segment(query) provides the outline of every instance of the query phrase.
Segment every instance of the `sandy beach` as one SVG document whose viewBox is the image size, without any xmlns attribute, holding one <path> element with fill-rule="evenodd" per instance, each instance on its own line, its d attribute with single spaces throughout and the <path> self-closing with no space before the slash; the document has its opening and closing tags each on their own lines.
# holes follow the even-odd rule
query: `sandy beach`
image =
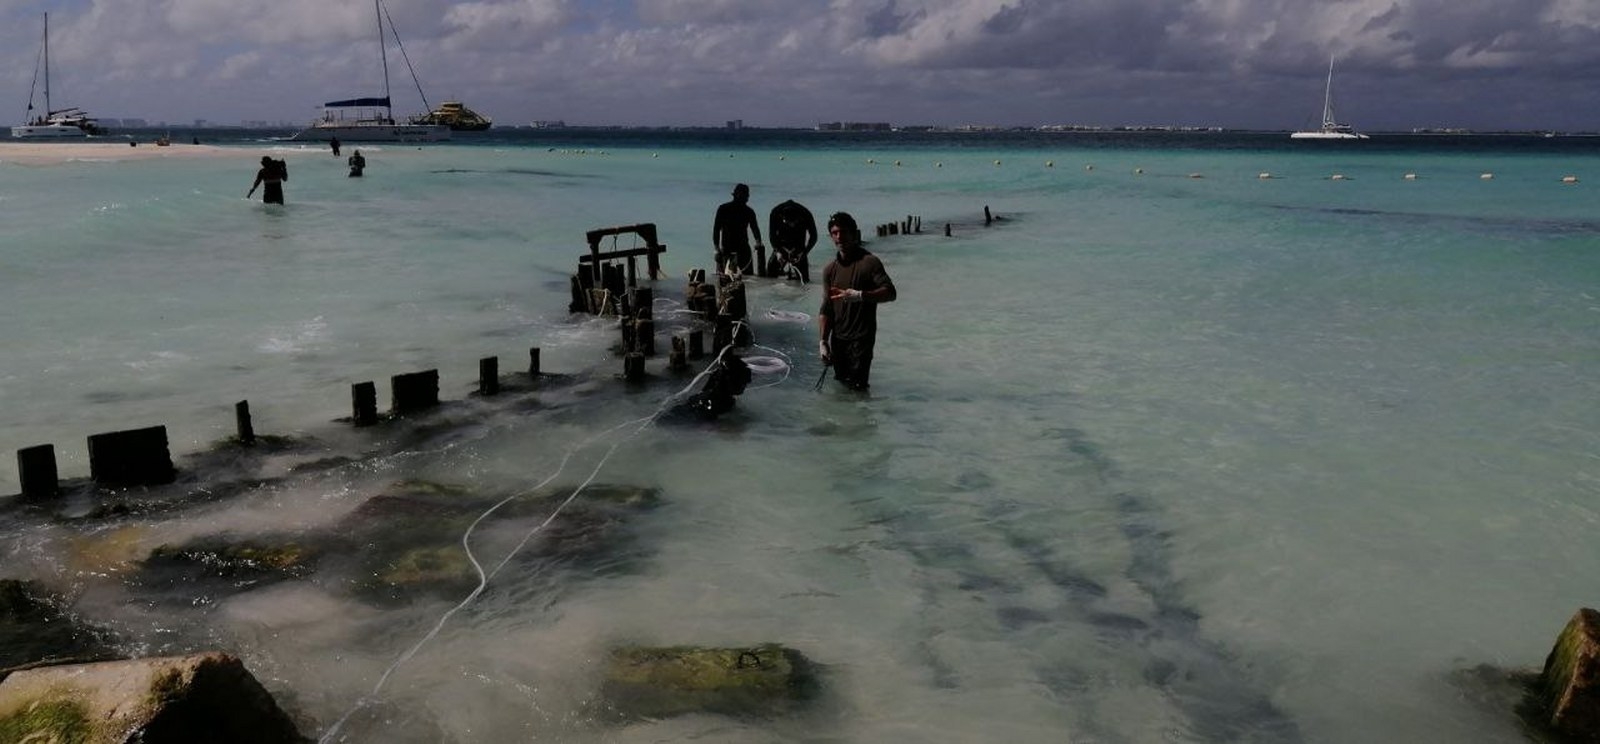
<svg viewBox="0 0 1600 744">
<path fill-rule="evenodd" d="M 129 140 L 119 139 L 114 141 L 78 141 L 62 142 L 0 141 L 0 165 L 45 165 L 81 161 L 122 161 L 175 158 L 238 157 L 240 149 L 201 144 L 174 143 L 168 146 L 159 146 L 151 142 L 139 142 L 130 147 Z"/>
</svg>

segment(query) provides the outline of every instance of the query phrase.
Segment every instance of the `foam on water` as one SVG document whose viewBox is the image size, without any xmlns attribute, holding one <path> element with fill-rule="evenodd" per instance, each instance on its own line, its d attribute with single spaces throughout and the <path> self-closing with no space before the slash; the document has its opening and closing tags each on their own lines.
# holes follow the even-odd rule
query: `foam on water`
<svg viewBox="0 0 1600 744">
<path fill-rule="evenodd" d="M 302 473 L 286 458 L 277 483 L 110 531 L 16 520 L 5 528 L 4 564 L 72 591 L 85 615 L 102 618 L 154 652 L 226 647 L 323 728 L 359 704 L 343 740 L 784 741 L 1518 741 L 1509 712 L 1482 709 L 1452 680 L 1475 665 L 1537 666 L 1569 613 L 1588 602 L 1600 442 L 1595 324 L 1600 232 L 1583 189 L 1558 180 L 1600 164 L 1593 154 L 1036 146 L 973 143 L 904 147 L 886 139 L 875 149 L 685 146 L 367 148 L 368 178 L 351 180 L 325 151 L 290 147 L 286 208 L 241 201 L 260 149 L 241 147 L 239 159 L 0 167 L 0 201 L 12 239 L 0 252 L 0 311 L 12 322 L 0 369 L 4 450 L 55 441 L 65 477 L 87 474 L 83 437 L 102 431 L 166 423 L 178 453 L 197 452 L 231 433 L 233 401 L 250 399 L 258 432 L 307 436 L 352 465 Z M 709 265 L 709 216 L 735 182 L 750 183 L 758 211 L 792 197 L 822 216 L 846 208 L 865 226 L 921 215 L 925 234 L 873 241 L 900 287 L 901 301 L 885 306 L 871 397 L 814 389 L 816 287 L 754 280 L 749 301 L 760 355 L 771 360 L 732 413 L 711 424 L 667 424 L 574 446 L 651 412 L 686 380 L 665 375 L 640 392 L 621 387 L 612 321 L 567 317 L 567 280 L 590 228 L 655 221 L 668 248 L 656 317 L 672 328 L 684 272 Z M 313 578 L 177 605 L 124 586 L 128 557 L 196 535 L 305 532 L 335 523 L 396 482 L 423 478 L 499 495 L 521 493 L 573 457 L 554 485 L 574 488 L 597 466 L 599 481 L 659 488 L 663 504 L 629 523 L 630 550 L 579 573 L 544 559 L 515 560 L 406 664 L 393 666 L 453 604 L 450 600 L 377 608 Z M 806 717 L 769 722 L 693 717 L 613 729 L 590 720 L 599 658 L 617 643 L 737 645 L 785 642 L 825 665 L 828 694 Z M 514 371 L 536 345 L 545 371 L 575 376 L 512 407 L 475 399 L 453 406 L 439 431 L 355 433 L 331 420 L 348 415 L 350 383 L 438 367 L 443 399 L 466 401 L 483 355 Z M 525 513 L 485 523 L 481 549 L 497 563 L 537 521 Z M 0 492 L 17 488 L 14 466 L 0 457 Z M 391 668 L 378 700 L 360 702 Z M 370 458 L 376 436 L 395 453 Z M 985 229 L 984 205 L 1004 219 Z"/>
</svg>

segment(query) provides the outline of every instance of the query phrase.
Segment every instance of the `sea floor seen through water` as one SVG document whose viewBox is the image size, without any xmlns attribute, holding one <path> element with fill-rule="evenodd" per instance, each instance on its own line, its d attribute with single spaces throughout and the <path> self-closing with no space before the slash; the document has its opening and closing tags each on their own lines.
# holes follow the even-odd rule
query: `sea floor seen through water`
<svg viewBox="0 0 1600 744">
<path fill-rule="evenodd" d="M 1292 147 L 1264 138 L 771 137 L 648 137 L 594 134 L 476 140 L 425 148 L 365 146 L 366 177 L 353 180 L 326 150 L 276 142 L 227 142 L 238 156 L 0 165 L 0 311 L 12 322 L 0 368 L 4 449 L 54 443 L 61 476 L 76 487 L 89 475 L 88 435 L 165 425 L 180 478 L 176 485 L 3 512 L 3 578 L 40 580 L 134 656 L 218 649 L 237 654 L 312 736 L 331 741 L 1523 742 L 1505 673 L 1538 667 L 1568 617 L 1591 602 L 1597 500 L 1600 231 L 1593 209 L 1600 155 L 1589 142 L 1373 141 L 1375 148 Z M 709 422 L 671 413 L 711 356 L 679 375 L 666 368 L 667 338 L 701 327 L 683 301 L 688 271 L 711 266 L 710 217 L 736 183 L 748 183 L 759 216 L 784 199 L 855 215 L 898 286 L 899 301 L 882 306 L 872 391 L 862 396 L 818 377 L 815 285 L 751 277 L 746 286 L 758 372 L 731 412 Z M 818 666 L 818 694 L 779 715 L 684 714 L 619 723 L 606 714 L 604 664 L 611 650 L 634 645 L 746 648 L 769 642 L 798 650 Z M 569 284 L 590 229 L 655 223 L 667 277 L 653 282 L 658 349 L 643 385 L 623 383 L 617 319 L 568 313 Z M 371 427 L 352 427 L 351 385 L 372 380 L 386 411 L 392 375 L 438 370 L 440 408 Z M 283 208 L 243 199 L 261 154 L 286 158 L 291 175 Z M 230 447 L 238 401 L 247 399 L 262 446 Z M 502 394 L 478 394 L 479 359 L 498 357 Z M 246 564 L 196 560 L 243 545 L 275 557 Z M 921 233 L 875 238 L 873 226 L 919 217 Z M 13 460 L 0 457 L 0 493 L 21 488 Z M 813 278 L 832 252 L 825 238 L 812 254 Z"/>
</svg>

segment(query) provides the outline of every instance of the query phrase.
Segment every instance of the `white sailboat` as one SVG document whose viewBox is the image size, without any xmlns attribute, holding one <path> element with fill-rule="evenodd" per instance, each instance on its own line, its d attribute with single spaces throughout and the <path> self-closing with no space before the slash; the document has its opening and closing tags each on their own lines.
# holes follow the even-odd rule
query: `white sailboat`
<svg viewBox="0 0 1600 744">
<path fill-rule="evenodd" d="M 36 116 L 34 112 L 34 89 L 30 87 L 27 122 L 11 128 L 12 138 L 43 139 L 84 138 L 93 135 L 105 134 L 105 130 L 85 112 L 76 107 L 52 109 L 49 63 L 49 37 L 48 12 L 44 17 L 44 29 L 41 54 L 44 83 L 43 93 L 45 108 L 45 114 Z M 38 82 L 38 66 L 36 66 L 35 83 Z"/>
<path fill-rule="evenodd" d="M 374 0 L 384 84 L 383 96 L 358 98 L 323 103 L 324 114 L 306 129 L 289 138 L 294 141 L 327 141 L 337 138 L 343 142 L 423 142 L 448 141 L 452 133 L 448 126 L 397 122 L 392 115 L 386 47 L 384 36 L 383 13 L 379 0 Z"/>
<path fill-rule="evenodd" d="M 1367 135 L 1355 132 L 1352 125 L 1338 123 L 1334 117 L 1331 94 L 1331 86 L 1334 64 L 1334 59 L 1330 58 L 1324 101 L 1321 128 L 1316 130 L 1297 131 L 1290 134 L 1291 139 L 1349 140 L 1356 139 L 1368 139 Z"/>
</svg>

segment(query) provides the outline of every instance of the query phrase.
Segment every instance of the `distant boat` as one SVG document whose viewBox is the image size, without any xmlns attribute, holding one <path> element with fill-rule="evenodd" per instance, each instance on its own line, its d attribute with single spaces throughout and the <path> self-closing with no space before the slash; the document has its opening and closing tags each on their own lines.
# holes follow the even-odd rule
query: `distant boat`
<svg viewBox="0 0 1600 744">
<path fill-rule="evenodd" d="M 450 140 L 451 129 L 443 125 L 395 122 L 392 113 L 386 47 L 384 36 L 384 13 L 378 0 L 374 0 L 374 4 L 384 81 L 384 95 L 380 97 L 367 97 L 334 101 L 323 104 L 324 114 L 307 128 L 291 137 L 292 141 L 328 141 L 336 138 L 348 142 L 429 142 Z"/>
<path fill-rule="evenodd" d="M 427 114 L 414 117 L 410 121 L 415 124 L 444 125 L 455 131 L 486 131 L 492 126 L 492 120 L 470 109 L 460 102 L 447 101 Z"/>
<path fill-rule="evenodd" d="M 44 79 L 43 95 L 46 113 L 34 117 L 34 90 L 31 86 L 27 123 L 12 127 L 11 133 L 14 138 L 48 139 L 79 138 L 105 134 L 105 130 L 87 113 L 76 107 L 52 109 L 49 73 L 48 12 L 44 17 L 44 29 L 41 56 Z M 39 65 L 36 65 L 35 83 L 38 82 Z"/>
<path fill-rule="evenodd" d="M 1324 101 L 1321 127 L 1317 130 L 1291 132 L 1290 139 L 1297 139 L 1346 140 L 1353 139 L 1368 139 L 1367 135 L 1355 132 L 1352 125 L 1338 123 L 1334 116 L 1331 93 L 1331 83 L 1333 74 L 1334 60 L 1330 58 Z"/>
</svg>

